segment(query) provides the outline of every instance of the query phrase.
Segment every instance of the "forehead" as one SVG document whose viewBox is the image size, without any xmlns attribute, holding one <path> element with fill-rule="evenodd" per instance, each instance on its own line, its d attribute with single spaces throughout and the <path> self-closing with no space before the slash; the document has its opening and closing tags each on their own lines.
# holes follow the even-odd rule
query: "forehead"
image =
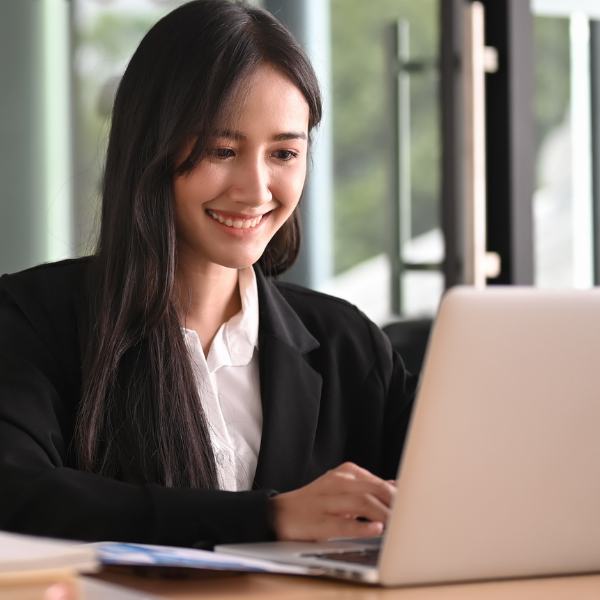
<svg viewBox="0 0 600 600">
<path fill-rule="evenodd" d="M 303 94 L 293 82 L 274 67 L 267 65 L 260 68 L 245 79 L 235 95 L 232 108 L 225 120 L 226 128 L 240 131 L 266 128 L 270 130 L 307 132 L 309 120 L 309 106 Z"/>
</svg>

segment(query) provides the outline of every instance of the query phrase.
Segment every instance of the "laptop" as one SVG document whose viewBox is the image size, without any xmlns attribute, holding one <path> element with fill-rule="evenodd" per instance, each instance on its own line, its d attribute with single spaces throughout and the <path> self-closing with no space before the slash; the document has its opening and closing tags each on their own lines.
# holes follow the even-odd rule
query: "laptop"
<svg viewBox="0 0 600 600">
<path fill-rule="evenodd" d="M 217 546 L 217 551 L 304 565 L 316 572 L 339 578 L 388 586 L 412 585 L 592 572 L 600 570 L 600 290 L 578 291 L 554 291 L 513 287 L 494 287 L 479 291 L 469 288 L 454 288 L 444 297 L 431 336 L 410 427 L 398 475 L 398 489 L 384 537 L 365 540 L 334 540 L 323 543 L 274 542 Z"/>
</svg>

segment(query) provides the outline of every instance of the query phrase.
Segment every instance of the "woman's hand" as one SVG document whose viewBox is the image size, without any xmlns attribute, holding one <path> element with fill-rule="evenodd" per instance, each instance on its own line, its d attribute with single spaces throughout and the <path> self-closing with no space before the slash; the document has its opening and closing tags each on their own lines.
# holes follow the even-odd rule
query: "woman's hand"
<svg viewBox="0 0 600 600">
<path fill-rule="evenodd" d="M 280 494 L 270 499 L 270 523 L 279 540 L 314 541 L 337 537 L 372 537 L 382 534 L 395 492 L 395 483 L 383 480 L 352 463 L 345 463 L 326 473 L 311 483 L 295 491 Z M 359 522 L 358 517 L 369 520 Z"/>
</svg>

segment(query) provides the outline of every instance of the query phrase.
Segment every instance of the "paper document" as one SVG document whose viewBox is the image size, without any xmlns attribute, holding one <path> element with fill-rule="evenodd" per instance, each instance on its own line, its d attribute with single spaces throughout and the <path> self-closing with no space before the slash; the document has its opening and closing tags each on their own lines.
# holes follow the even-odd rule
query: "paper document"
<svg viewBox="0 0 600 600">
<path fill-rule="evenodd" d="M 170 567 L 184 567 L 188 568 L 227 571 L 262 572 L 294 574 L 312 574 L 312 570 L 302 566 L 287 565 L 265 560 L 240 557 L 222 554 L 203 550 L 164 546 L 124 543 L 102 542 L 90 545 L 97 549 L 100 562 L 105 565 L 155 566 Z"/>
</svg>

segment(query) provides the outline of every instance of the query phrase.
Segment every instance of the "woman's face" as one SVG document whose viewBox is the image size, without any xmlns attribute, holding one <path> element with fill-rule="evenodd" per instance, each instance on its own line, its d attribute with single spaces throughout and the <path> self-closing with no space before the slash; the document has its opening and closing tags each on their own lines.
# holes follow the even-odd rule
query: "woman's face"
<svg viewBox="0 0 600 600">
<path fill-rule="evenodd" d="M 266 65 L 249 79 L 249 90 L 243 97 L 230 122 L 210 143 L 208 152 L 191 173 L 176 177 L 174 181 L 174 197 L 179 261 L 184 261 L 188 268 L 203 269 L 214 265 L 237 269 L 252 265 L 261 257 L 267 244 L 297 206 L 306 176 L 309 110 L 307 102 L 296 86 L 272 67 Z"/>
</svg>

